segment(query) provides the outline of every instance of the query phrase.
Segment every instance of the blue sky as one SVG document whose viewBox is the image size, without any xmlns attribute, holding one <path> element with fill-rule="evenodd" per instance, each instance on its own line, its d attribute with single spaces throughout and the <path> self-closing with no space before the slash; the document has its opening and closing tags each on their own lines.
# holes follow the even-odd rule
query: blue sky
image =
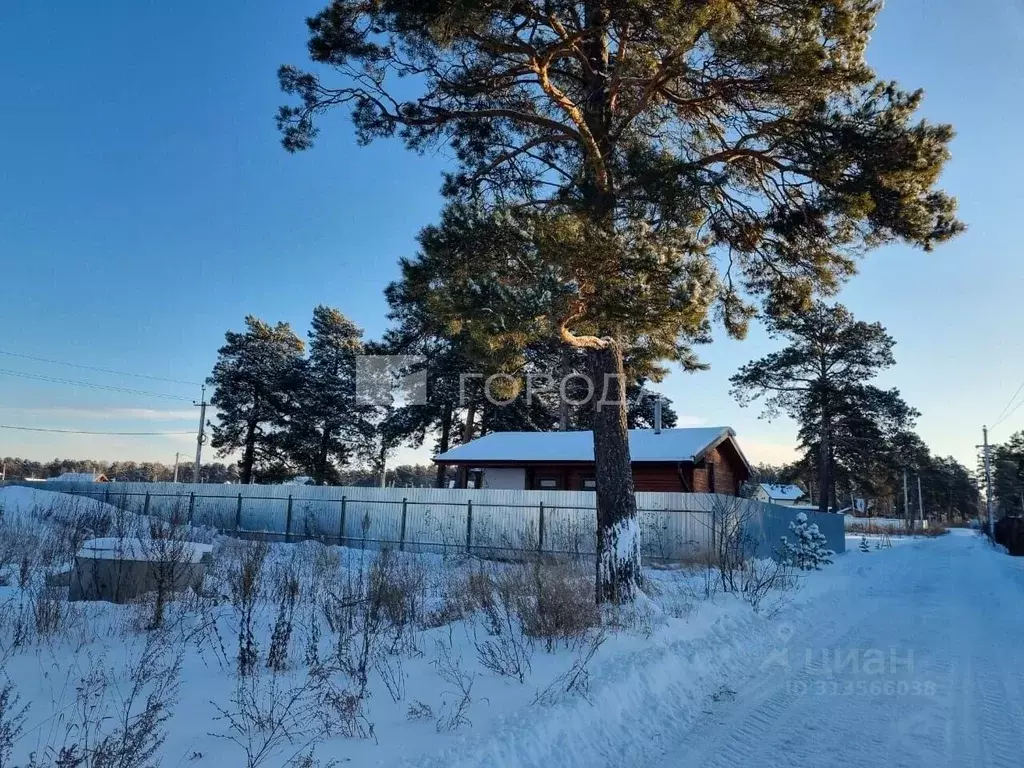
<svg viewBox="0 0 1024 768">
<path fill-rule="evenodd" d="M 264 0 L 166 3 L 111 0 L 100 4 L 7 4 L 0 32 L 1 93 L 5 116 L 0 131 L 0 350 L 196 382 L 207 376 L 226 328 L 239 328 L 246 313 L 289 322 L 304 333 L 315 303 L 337 306 L 376 337 L 385 327 L 383 287 L 397 275 L 396 259 L 413 253 L 416 230 L 436 217 L 443 153 L 417 157 L 393 141 L 358 147 L 342 115 L 329 120 L 316 150 L 291 157 L 280 148 L 272 117 L 281 101 L 274 72 L 280 63 L 304 64 L 304 17 L 321 3 Z M 881 377 L 923 413 L 918 430 L 934 450 L 972 464 L 982 422 L 993 420 L 1024 378 L 1020 344 L 1023 276 L 1015 231 L 1024 209 L 1019 131 L 1024 119 L 1024 6 L 1015 0 L 898 0 L 884 9 L 868 56 L 881 75 L 926 90 L 925 116 L 954 123 L 958 134 L 943 185 L 959 198 L 968 233 L 930 255 L 894 246 L 871 254 L 841 297 L 861 319 L 883 322 L 898 341 L 896 368 Z M 194 387 L 104 374 L 0 355 L 0 368 L 176 395 L 181 401 L 59 385 L 0 374 L 0 424 L 110 431 L 187 431 L 195 428 Z M 713 370 L 693 376 L 672 375 L 663 387 L 680 412 L 696 422 L 732 424 L 755 461 L 791 458 L 795 430 L 784 420 L 769 424 L 729 399 L 727 380 L 740 364 L 773 348 L 757 329 L 742 343 L 720 338 L 701 352 Z M 153 438 L 56 435 L 0 430 L 0 454 L 165 460 L 195 443 L 188 435 Z M 997 440 L 1024 426 L 1024 407 L 993 433 Z"/>
</svg>

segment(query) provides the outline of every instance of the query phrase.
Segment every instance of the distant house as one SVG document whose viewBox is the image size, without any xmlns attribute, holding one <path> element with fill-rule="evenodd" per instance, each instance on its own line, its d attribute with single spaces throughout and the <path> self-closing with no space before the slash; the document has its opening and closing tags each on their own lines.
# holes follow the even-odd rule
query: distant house
<svg viewBox="0 0 1024 768">
<path fill-rule="evenodd" d="M 785 506 L 804 506 L 800 502 L 805 498 L 806 492 L 796 484 L 777 484 L 761 483 L 756 488 L 753 495 L 754 499 L 765 502 Z"/>
<path fill-rule="evenodd" d="M 65 472 L 58 476 L 50 479 L 56 482 L 97 482 L 104 483 L 109 482 L 108 478 L 102 473 L 85 473 Z"/>
<path fill-rule="evenodd" d="M 561 432 L 493 432 L 434 457 L 435 463 L 457 467 L 463 484 L 481 488 L 527 490 L 593 490 L 595 486 L 593 438 L 591 431 L 565 431 Z M 750 477 L 750 467 L 729 427 L 628 430 L 635 489 L 639 491 L 674 492 L 709 492 L 738 496 L 740 487 Z"/>
</svg>

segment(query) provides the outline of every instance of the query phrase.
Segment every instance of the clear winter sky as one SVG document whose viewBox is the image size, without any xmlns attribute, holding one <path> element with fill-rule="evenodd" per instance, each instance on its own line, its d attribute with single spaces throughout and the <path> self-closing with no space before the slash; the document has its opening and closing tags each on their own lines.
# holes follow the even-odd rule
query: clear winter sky
<svg viewBox="0 0 1024 768">
<path fill-rule="evenodd" d="M 321 7 L 317 0 L 184 0 L 174 3 L 109 0 L 98 3 L 5 3 L 0 32 L 0 350 L 196 382 L 208 375 L 225 330 L 240 327 L 247 312 L 305 330 L 315 303 L 337 306 L 376 337 L 385 327 L 383 287 L 397 275 L 396 259 L 414 252 L 414 234 L 439 211 L 438 188 L 445 155 L 418 157 L 391 141 L 360 149 L 341 115 L 327 124 L 316 150 L 291 157 L 280 148 L 272 116 L 283 99 L 274 77 L 278 64 L 306 62 L 304 16 Z M 881 321 L 897 339 L 898 366 L 882 378 L 922 412 L 918 430 L 936 453 L 954 455 L 971 466 L 982 423 L 993 421 L 1024 378 L 1021 338 L 1024 274 L 1019 255 L 1024 206 L 1024 161 L 1020 139 L 1024 117 L 1024 5 L 1018 0 L 896 0 L 882 12 L 868 56 L 881 75 L 926 90 L 925 115 L 955 124 L 958 134 L 943 185 L 959 198 L 969 233 L 929 255 L 898 246 L 872 254 L 841 297 L 860 319 Z M 197 417 L 188 401 L 199 388 L 77 370 L 0 354 L 0 370 L 26 372 L 178 395 L 181 401 L 82 388 L 0 375 L 0 424 L 110 431 L 193 431 Z M 712 371 L 692 376 L 672 375 L 663 387 L 686 423 L 730 424 L 754 461 L 786 460 L 793 456 L 794 426 L 759 420 L 756 409 L 740 409 L 728 395 L 727 379 L 739 365 L 774 348 L 757 329 L 742 343 L 720 338 L 702 352 Z M 0 430 L 0 455 L 173 461 L 175 450 L 191 451 L 194 437 L 89 437 Z M 1024 425 L 1023 407 L 993 433 L 996 441 Z"/>
</svg>

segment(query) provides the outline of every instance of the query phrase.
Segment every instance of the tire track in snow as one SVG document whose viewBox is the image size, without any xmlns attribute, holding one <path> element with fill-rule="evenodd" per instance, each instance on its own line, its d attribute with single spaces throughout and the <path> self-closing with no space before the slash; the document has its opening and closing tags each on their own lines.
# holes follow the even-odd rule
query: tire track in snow
<svg viewBox="0 0 1024 768">
<path fill-rule="evenodd" d="M 910 545 L 871 575 L 872 588 L 848 596 L 845 625 L 834 622 L 811 623 L 790 646 L 791 650 L 819 631 L 807 646 L 815 653 L 831 648 L 846 652 L 894 646 L 902 655 L 912 650 L 912 673 L 902 676 L 894 664 L 880 682 L 895 684 L 894 695 L 867 687 L 869 695 L 834 695 L 833 682 L 841 688 L 863 682 L 853 674 L 824 675 L 821 660 L 808 663 L 797 669 L 751 670 L 750 679 L 731 702 L 712 702 L 707 713 L 648 765 L 653 766 L 786 766 L 814 768 L 832 765 L 942 766 L 1021 766 L 1024 762 L 1020 726 L 1024 713 L 1021 679 L 1024 674 L 1024 659 L 1015 646 L 1024 635 L 1024 623 L 1018 613 L 1023 590 L 1009 575 L 1006 557 L 954 536 L 947 540 Z M 824 682 L 823 695 L 813 695 L 814 688 Z M 880 565 L 888 554 L 876 557 Z"/>
</svg>

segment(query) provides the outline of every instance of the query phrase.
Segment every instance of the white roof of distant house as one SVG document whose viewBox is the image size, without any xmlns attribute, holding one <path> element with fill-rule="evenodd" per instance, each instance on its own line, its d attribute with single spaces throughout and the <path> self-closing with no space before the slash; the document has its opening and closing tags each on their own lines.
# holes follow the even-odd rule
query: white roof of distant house
<svg viewBox="0 0 1024 768">
<path fill-rule="evenodd" d="M 436 462 L 462 463 L 478 461 L 569 462 L 594 462 L 593 433 L 589 431 L 536 432 L 500 432 L 492 433 L 451 449 L 435 458 Z M 730 427 L 711 427 L 664 429 L 659 433 L 650 428 L 629 430 L 629 444 L 632 462 L 666 462 L 695 461 L 722 442 L 731 440 L 745 463 L 745 458 L 733 439 L 736 434 Z"/>
<path fill-rule="evenodd" d="M 795 484 L 779 484 L 761 483 L 760 486 L 771 499 L 790 501 L 794 501 L 804 496 L 805 491 Z"/>
<path fill-rule="evenodd" d="M 101 479 L 106 482 L 106 478 L 103 474 L 97 473 L 84 473 L 66 472 L 54 478 L 49 478 L 55 481 L 70 482 L 95 482 Z"/>
</svg>

